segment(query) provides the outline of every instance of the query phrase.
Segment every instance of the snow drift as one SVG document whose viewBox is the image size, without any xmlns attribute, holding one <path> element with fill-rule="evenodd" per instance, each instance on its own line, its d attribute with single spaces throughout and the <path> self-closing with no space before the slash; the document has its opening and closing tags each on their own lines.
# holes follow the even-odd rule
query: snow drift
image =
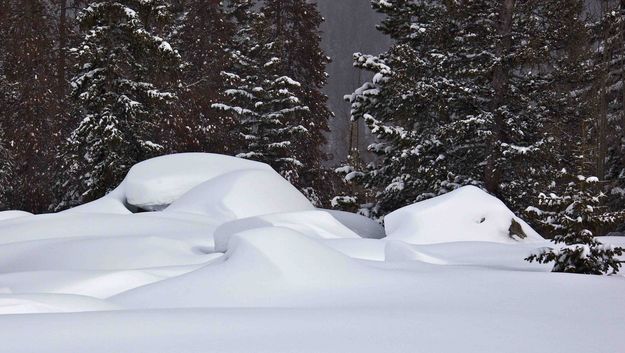
<svg viewBox="0 0 625 353">
<path fill-rule="evenodd" d="M 625 318 L 625 306 L 620 295 L 625 289 L 623 276 L 596 277 L 549 273 L 549 265 L 529 264 L 522 259 L 545 244 L 542 238 L 498 200 L 478 189 L 469 187 L 395 211 L 386 218 L 386 233 L 380 224 L 355 214 L 316 208 L 296 189 L 266 165 L 237 158 L 207 154 L 184 154 L 157 158 L 134 166 L 122 184 L 100 200 L 58 214 L 38 215 L 16 212 L 0 213 L 0 336 L 2 352 L 69 352 L 196 353 L 209 349 L 222 352 L 402 352 L 419 350 L 444 353 L 468 351 L 520 353 L 546 351 L 586 352 L 590 351 L 617 352 L 625 343 L 620 331 Z M 579 329 L 579 322 L 592 322 L 585 335 L 569 335 Z M 622 240 L 605 238 L 608 243 Z"/>
<path fill-rule="evenodd" d="M 385 228 L 389 239 L 401 240 L 415 244 L 424 244 L 463 241 L 482 241 L 503 243 L 530 242 L 540 241 L 544 239 L 526 223 L 515 215 L 501 201 L 476 187 L 466 186 L 441 196 L 405 207 L 391 213 L 385 217 Z"/>
</svg>

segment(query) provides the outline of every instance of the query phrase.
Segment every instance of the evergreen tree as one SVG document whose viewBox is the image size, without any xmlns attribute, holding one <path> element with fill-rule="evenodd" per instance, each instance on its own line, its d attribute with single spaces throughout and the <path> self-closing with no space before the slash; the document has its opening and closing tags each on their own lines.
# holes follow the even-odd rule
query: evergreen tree
<svg viewBox="0 0 625 353">
<path fill-rule="evenodd" d="M 273 69 L 277 75 L 288 77 L 299 84 L 289 88 L 294 96 L 308 109 L 299 112 L 296 122 L 307 130 L 306 134 L 301 135 L 296 139 L 292 140 L 290 149 L 294 159 L 300 161 L 304 166 L 299 172 L 298 180 L 293 179 L 297 186 L 313 200 L 317 199 L 328 182 L 324 176 L 322 163 L 327 157 L 321 150 L 326 141 L 325 133 L 329 131 L 328 120 L 333 115 L 327 105 L 327 96 L 321 91 L 327 80 L 326 66 L 330 61 L 321 48 L 321 38 L 319 28 L 323 20 L 315 3 L 304 0 L 265 0 L 259 11 L 264 28 L 264 41 L 275 46 L 273 54 L 279 61 L 275 62 Z"/>
<path fill-rule="evenodd" d="M 63 171 L 57 186 L 58 198 L 57 208 L 68 207 L 100 197 L 120 183 L 131 165 L 159 153 L 163 147 L 153 139 L 157 134 L 165 106 L 176 98 L 170 80 L 179 70 L 180 56 L 157 32 L 171 18 L 168 8 L 163 1 L 93 1 L 78 17 L 83 36 L 82 43 L 71 52 L 76 56 L 78 73 L 71 81 L 73 94 L 80 108 L 77 113 L 80 122 L 63 147 L 58 157 L 63 164 Z"/>
<path fill-rule="evenodd" d="M 378 28 L 393 39 L 395 43 L 389 51 L 379 56 L 355 54 L 355 66 L 373 73 L 373 80 L 366 83 L 348 98 L 352 105 L 352 120 L 363 119 L 379 141 L 369 146 L 369 150 L 381 156 L 380 162 L 370 164 L 367 170 L 360 171 L 344 168 L 348 180 L 357 180 L 368 189 L 377 189 L 376 202 L 369 206 L 372 216 L 379 217 L 404 205 L 449 191 L 459 186 L 469 184 L 479 184 L 480 173 L 477 167 L 484 157 L 470 148 L 449 148 L 458 139 L 466 138 L 469 147 L 471 138 L 477 138 L 476 144 L 483 144 L 485 135 L 479 134 L 486 122 L 482 116 L 465 114 L 461 116 L 456 114 L 455 109 L 464 109 L 467 96 L 462 94 L 466 84 L 453 75 L 455 61 L 459 59 L 451 48 L 454 38 L 460 34 L 448 17 L 452 15 L 452 9 L 437 1 L 414 2 L 410 1 L 372 1 L 373 7 L 387 16 Z"/>
<path fill-rule="evenodd" d="M 625 201 L 625 72 L 623 68 L 625 64 L 625 1 L 596 0 L 596 7 L 599 11 L 591 19 L 595 51 L 594 64 L 596 68 L 595 77 L 593 109 L 590 113 L 593 118 L 589 123 L 586 134 L 588 147 L 587 152 L 594 161 L 590 165 L 596 168 L 596 174 L 602 181 L 606 181 L 606 186 L 610 205 L 613 210 L 620 210 Z"/>
<path fill-rule="evenodd" d="M 356 54 L 355 65 L 374 74 L 373 79 L 348 97 L 352 105 L 352 119 L 365 121 L 378 140 L 369 149 L 382 157 L 379 163 L 371 163 L 366 170 L 343 168 L 349 180 L 356 180 L 367 188 L 377 189 L 376 202 L 367 207 L 374 217 L 378 217 L 405 205 L 447 192 L 464 185 L 480 186 L 504 200 L 515 211 L 520 212 L 550 179 L 550 162 L 558 162 L 557 141 L 548 128 L 560 112 L 562 95 L 548 93 L 557 88 L 559 78 L 553 73 L 551 53 L 559 50 L 567 32 L 557 30 L 552 33 L 545 28 L 555 29 L 565 18 L 570 24 L 566 29 L 583 25 L 577 19 L 583 8 L 579 0 L 559 17 L 552 16 L 558 1 L 525 2 L 505 1 L 382 1 L 372 0 L 373 8 L 387 16 L 378 28 L 393 39 L 395 43 L 389 51 L 379 56 Z"/>
<path fill-rule="evenodd" d="M 230 52 L 235 62 L 231 70 L 223 73 L 228 83 L 225 92 L 227 98 L 224 102 L 214 104 L 213 107 L 236 115 L 238 120 L 237 131 L 244 143 L 239 157 L 257 160 L 269 164 L 288 180 L 295 184 L 299 182 L 303 163 L 292 152 L 293 143 L 310 132 L 300 124 L 300 116 L 310 111 L 309 107 L 304 105 L 296 93 L 302 84 L 282 74 L 283 63 L 278 54 L 284 50 L 282 43 L 272 41 L 271 28 L 267 26 L 262 16 L 252 10 L 253 3 L 249 1 L 233 1 L 232 13 L 237 19 L 237 32 L 234 37 L 235 46 Z"/>
<path fill-rule="evenodd" d="M 179 101 L 172 110 L 172 118 L 166 126 L 168 141 L 167 151 L 204 151 L 227 153 L 236 147 L 231 134 L 235 121 L 232 116 L 212 107 L 213 104 L 224 100 L 225 82 L 221 72 L 232 66 L 232 57 L 228 51 L 234 32 L 235 23 L 222 2 L 217 0 L 206 1 L 192 0 L 180 5 L 181 16 L 173 41 L 179 49 L 186 64 L 183 73 L 184 88 Z"/>
<path fill-rule="evenodd" d="M 8 201 L 11 208 L 36 212 L 45 210 L 52 198 L 51 191 L 52 176 L 50 168 L 53 156 L 50 152 L 54 143 L 59 107 L 57 97 L 54 93 L 57 85 L 54 63 L 54 45 L 52 17 L 46 1 L 30 0 L 3 0 L 0 7 L 0 87 L 2 98 L 2 109 L 0 109 L 0 123 L 4 131 L 4 146 L 13 158 L 13 176 L 11 182 L 13 189 L 13 197 Z"/>
<path fill-rule="evenodd" d="M 594 238 L 592 231 L 606 223 L 622 222 L 625 218 L 625 211 L 615 212 L 607 212 L 602 205 L 602 200 L 605 196 L 596 185 L 599 179 L 595 177 L 574 176 L 563 169 L 560 181 L 564 187 L 561 194 L 550 193 L 549 195 L 541 194 L 539 204 L 542 209 L 531 209 L 535 214 L 541 215 L 554 234 L 553 238 L 556 248 L 552 249 L 544 249 L 540 252 L 529 256 L 526 260 L 530 262 L 536 261 L 542 263 L 554 262 L 553 272 L 564 272 L 599 275 L 618 272 L 621 266 L 621 261 L 616 257 L 623 255 L 624 249 L 603 244 Z"/>
<path fill-rule="evenodd" d="M 6 210 L 11 208 L 9 203 L 12 189 L 12 176 L 13 162 L 8 150 L 6 149 L 4 136 L 1 126 L 0 128 L 0 210 Z"/>
</svg>

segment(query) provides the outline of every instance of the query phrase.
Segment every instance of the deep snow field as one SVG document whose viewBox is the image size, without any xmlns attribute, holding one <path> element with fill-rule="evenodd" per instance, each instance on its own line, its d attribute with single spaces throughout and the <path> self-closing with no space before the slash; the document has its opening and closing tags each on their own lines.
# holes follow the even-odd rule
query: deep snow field
<svg viewBox="0 0 625 353">
<path fill-rule="evenodd" d="M 498 200 L 472 186 L 398 210 L 387 217 L 385 227 L 358 215 L 315 208 L 307 199 L 268 166 L 250 161 L 212 154 L 183 154 L 158 158 L 135 165 L 119 188 L 97 201 L 58 214 L 36 215 L 13 211 L 0 213 L 0 352 L 110 353 L 263 352 L 323 352 L 490 353 L 575 352 L 625 353 L 625 276 L 604 277 L 551 273 L 549 265 L 531 264 L 522 260 L 536 249 L 550 245 Z M 508 234 L 513 219 L 521 225 L 526 238 Z M 604 238 L 611 243 L 625 245 L 625 239 Z"/>
</svg>

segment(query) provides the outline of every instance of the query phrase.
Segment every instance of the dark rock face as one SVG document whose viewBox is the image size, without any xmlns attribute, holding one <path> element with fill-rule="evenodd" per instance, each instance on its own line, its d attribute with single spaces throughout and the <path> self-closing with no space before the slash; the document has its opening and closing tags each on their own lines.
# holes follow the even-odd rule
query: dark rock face
<svg viewBox="0 0 625 353">
<path fill-rule="evenodd" d="M 513 239 L 519 238 L 520 239 L 524 239 L 528 237 L 522 228 L 521 224 L 519 223 L 514 219 L 512 219 L 511 224 L 509 228 L 509 236 Z"/>
<path fill-rule="evenodd" d="M 320 11 L 326 21 L 322 26 L 323 36 L 323 47 L 327 55 L 332 58 L 332 62 L 328 67 L 329 81 L 325 91 L 329 98 L 329 106 L 336 116 L 330 123 L 331 131 L 328 136 L 328 143 L 326 151 L 331 154 L 331 164 L 346 160 L 350 143 L 351 125 L 349 118 L 349 104 L 344 101 L 343 96 L 352 92 L 370 78 L 352 66 L 352 57 L 355 52 L 378 54 L 386 50 L 390 44 L 390 40 L 376 30 L 375 26 L 380 22 L 381 16 L 372 10 L 369 0 L 316 0 Z M 358 130 L 353 133 L 354 139 L 358 131 L 358 145 L 361 151 L 366 151 L 366 147 L 371 140 L 364 126 L 360 122 Z"/>
</svg>

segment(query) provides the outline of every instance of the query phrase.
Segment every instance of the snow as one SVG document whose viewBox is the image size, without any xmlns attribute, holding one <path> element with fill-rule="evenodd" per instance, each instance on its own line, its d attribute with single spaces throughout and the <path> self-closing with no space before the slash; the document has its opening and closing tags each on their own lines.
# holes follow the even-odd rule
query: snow
<svg viewBox="0 0 625 353">
<path fill-rule="evenodd" d="M 203 215 L 219 223 L 237 219 L 252 217 L 266 214 L 296 211 L 313 210 L 314 206 L 294 187 L 274 171 L 250 170 L 243 170 L 225 174 L 199 185 L 171 204 L 163 213 L 177 212 Z"/>
<path fill-rule="evenodd" d="M 328 211 L 320 210 L 278 213 L 272 214 L 240 219 L 226 223 L 217 228 L 214 233 L 215 243 L 215 250 L 223 252 L 227 251 L 229 239 L 234 235 L 248 230 L 260 228 L 275 227 L 287 228 L 298 232 L 309 237 L 319 239 L 354 238 L 360 238 L 360 236 L 337 220 Z"/>
<path fill-rule="evenodd" d="M 385 217 L 385 226 L 387 235 L 390 239 L 401 240 L 415 244 L 424 244 L 461 241 L 485 241 L 501 243 L 532 242 L 541 241 L 542 237 L 525 222 L 513 214 L 501 201 L 478 188 L 473 186 L 467 186 L 437 197 L 405 207 L 391 213 Z M 527 237 L 523 239 L 509 235 L 509 229 L 513 220 L 519 223 Z"/>
<path fill-rule="evenodd" d="M 0 213 L 0 221 L 18 218 L 32 215 L 31 213 L 22 211 L 3 211 L 1 212 Z"/>
<path fill-rule="evenodd" d="M 85 296 L 69 295 L 28 294 L 20 295 L 4 295 L 0 294 L 0 309 L 3 314 L 25 314 L 34 312 L 41 313 L 51 313 L 74 312 L 72 313 L 91 311 L 110 311 L 118 308 L 109 303 Z"/>
<path fill-rule="evenodd" d="M 273 171 L 270 167 L 264 164 L 248 160 L 213 154 L 193 153 L 172 155 L 155 158 L 135 165 L 129 172 L 124 184 L 126 199 L 129 204 L 148 210 L 155 210 L 162 209 L 176 200 L 193 188 L 204 182 L 234 171 L 245 170 L 258 170 Z"/>
<path fill-rule="evenodd" d="M 210 351 L 227 352 L 402 352 L 420 351 L 444 353 L 471 352 L 620 352 L 625 342 L 621 331 L 625 316 L 625 278 L 621 275 L 605 277 L 550 273 L 550 266 L 523 261 L 527 255 L 549 244 L 497 200 L 476 188 L 466 188 L 398 210 L 385 219 L 387 238 L 381 225 L 359 215 L 316 208 L 268 166 L 231 157 L 196 154 L 186 154 L 157 158 L 136 166 L 120 186 L 104 198 L 59 214 L 0 213 L 0 352 L 189 353 Z M 523 240 L 509 238 L 508 229 L 514 218 L 529 237 Z M 621 237 L 604 237 L 603 243 L 625 245 Z M 138 209 L 156 211 L 135 214 Z"/>
</svg>

